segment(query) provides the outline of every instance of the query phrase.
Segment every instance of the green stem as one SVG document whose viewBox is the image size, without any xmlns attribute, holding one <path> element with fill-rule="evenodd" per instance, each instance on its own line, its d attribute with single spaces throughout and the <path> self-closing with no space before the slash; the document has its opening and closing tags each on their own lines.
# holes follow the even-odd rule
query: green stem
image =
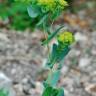
<svg viewBox="0 0 96 96">
<path fill-rule="evenodd" d="M 47 84 L 53 87 L 56 87 L 57 84 L 60 76 L 60 70 L 54 69 L 56 70 L 52 69 L 51 69 L 49 73 L 48 77 L 46 81 Z"/>
</svg>

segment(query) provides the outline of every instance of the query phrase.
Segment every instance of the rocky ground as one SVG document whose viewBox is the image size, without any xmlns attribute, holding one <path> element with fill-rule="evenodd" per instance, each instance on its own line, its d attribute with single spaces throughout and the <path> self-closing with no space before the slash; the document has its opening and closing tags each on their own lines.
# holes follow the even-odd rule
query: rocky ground
<svg viewBox="0 0 96 96">
<path fill-rule="evenodd" d="M 39 42 L 43 35 L 38 31 L 34 33 L 26 32 L 22 33 L 20 32 L 8 31 L 4 29 L 2 29 L 0 33 L 0 71 L 1 71 L 9 77 L 12 81 L 14 90 L 15 90 L 17 95 L 15 96 L 40 96 L 40 95 L 42 91 L 42 81 L 46 76 L 45 70 L 41 72 L 41 70 L 42 66 L 46 59 L 46 49 L 43 48 L 40 44 L 40 42 Z M 65 91 L 65 96 L 96 96 L 96 41 L 96 31 L 91 31 L 89 32 L 85 30 L 83 31 L 80 30 L 75 33 L 76 40 L 76 44 L 75 42 L 74 46 L 65 60 L 65 63 L 61 71 L 61 76 L 58 87 L 59 86 L 60 86 L 64 87 Z"/>
<path fill-rule="evenodd" d="M 0 71 L 2 71 L 4 73 L 12 80 L 14 88 L 17 90 L 17 96 L 29 96 L 30 93 L 34 94 L 33 91 L 31 92 L 32 87 L 34 90 L 36 81 L 35 83 L 37 73 L 40 71 L 42 64 L 43 60 L 45 56 L 44 50 L 42 46 L 40 46 L 40 42 L 39 41 L 40 35 L 38 39 L 36 36 L 36 34 L 29 33 L 27 32 L 23 33 L 11 31 L 3 30 L 1 30 L 0 35 Z M 38 34 L 37 37 L 39 34 L 38 32 Z M 34 96 L 33 94 L 32 96 Z M 37 82 L 38 84 L 38 81 Z"/>
</svg>

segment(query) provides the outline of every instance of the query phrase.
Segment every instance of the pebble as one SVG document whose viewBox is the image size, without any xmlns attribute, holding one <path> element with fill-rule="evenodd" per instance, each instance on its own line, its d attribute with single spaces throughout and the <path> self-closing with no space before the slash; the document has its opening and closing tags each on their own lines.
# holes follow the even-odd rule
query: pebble
<svg viewBox="0 0 96 96">
<path fill-rule="evenodd" d="M 85 90 L 89 93 L 94 96 L 96 96 L 96 83 L 94 84 L 88 84 L 85 88 Z"/>
<path fill-rule="evenodd" d="M 89 65 L 90 63 L 91 65 L 91 58 L 87 58 L 83 57 L 85 58 L 80 58 L 79 65 L 80 68 L 83 68 Z"/>
<path fill-rule="evenodd" d="M 79 32 L 78 31 L 75 35 L 75 40 L 78 41 L 83 41 L 83 42 L 88 40 L 87 36 L 86 36 L 83 34 Z"/>
</svg>

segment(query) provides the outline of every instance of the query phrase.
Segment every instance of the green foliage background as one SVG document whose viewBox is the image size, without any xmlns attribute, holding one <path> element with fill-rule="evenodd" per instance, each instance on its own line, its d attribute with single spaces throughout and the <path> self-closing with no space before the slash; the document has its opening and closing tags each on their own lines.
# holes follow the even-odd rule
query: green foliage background
<svg viewBox="0 0 96 96">
<path fill-rule="evenodd" d="M 6 20 L 4 21 L 9 20 L 8 24 L 4 25 L 8 28 L 19 30 L 23 30 L 27 28 L 29 28 L 34 29 L 35 23 L 38 22 L 38 18 L 34 20 L 33 19 L 29 17 L 26 7 L 25 5 L 24 7 L 24 5 L 20 3 L 21 4 L 15 4 L 17 3 L 13 0 L 4 0 L 6 1 L 1 1 L 0 4 L 0 19 L 4 20 L 2 21 Z"/>
<path fill-rule="evenodd" d="M 15 2 L 17 0 L 3 0 L 1 1 L 0 2 L 0 20 L 5 21 L 5 22 L 8 21 L 8 23 L 7 24 L 3 24 L 3 26 L 8 28 L 9 29 L 21 30 L 25 30 L 27 28 L 34 29 L 34 28 L 38 22 L 38 24 L 42 23 L 42 21 L 39 22 L 40 17 L 38 17 L 34 19 L 32 19 L 28 14 L 27 10 L 26 6 L 27 8 L 26 3 L 24 6 L 24 3 L 20 3 L 20 0 L 18 4 Z M 43 18 L 42 19 L 46 18 L 47 15 Z M 0 27 L 2 27 L 1 24 Z M 56 11 L 55 13 L 57 13 Z"/>
</svg>

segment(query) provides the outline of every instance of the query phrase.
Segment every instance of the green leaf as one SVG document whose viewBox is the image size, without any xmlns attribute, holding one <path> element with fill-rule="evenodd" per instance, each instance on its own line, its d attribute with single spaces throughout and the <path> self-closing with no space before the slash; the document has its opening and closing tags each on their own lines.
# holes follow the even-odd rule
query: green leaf
<svg viewBox="0 0 96 96">
<path fill-rule="evenodd" d="M 70 47 L 68 46 L 66 46 L 62 49 L 58 50 L 56 49 L 59 49 L 59 45 L 53 44 L 52 54 L 51 55 L 49 59 L 49 60 L 46 65 L 50 68 L 54 68 L 53 67 L 56 62 L 60 63 L 65 57 L 69 52 L 70 51 Z"/>
<path fill-rule="evenodd" d="M 64 92 L 63 88 L 60 88 L 58 91 L 58 95 L 56 96 L 64 96 Z"/>
<path fill-rule="evenodd" d="M 58 54 L 56 55 L 58 55 L 57 62 L 59 62 L 63 59 L 64 59 L 65 56 L 69 53 L 70 49 L 70 47 L 69 46 L 65 46 L 63 50 Z"/>
<path fill-rule="evenodd" d="M 45 88 L 44 92 L 43 92 L 42 96 L 51 96 L 53 90 L 52 87 L 48 86 L 49 87 Z"/>
<path fill-rule="evenodd" d="M 58 92 L 58 89 L 53 88 L 51 95 L 52 96 L 57 96 Z"/>
<path fill-rule="evenodd" d="M 43 96 L 57 96 L 58 94 L 58 89 L 56 89 L 50 86 L 49 86 L 46 88 L 45 89 L 42 95 Z"/>
<path fill-rule="evenodd" d="M 45 14 L 41 19 L 36 25 L 39 26 L 44 23 L 48 16 L 48 14 Z"/>
<path fill-rule="evenodd" d="M 8 96 L 9 94 L 9 92 L 3 89 L 0 89 L 0 96 Z"/>
<path fill-rule="evenodd" d="M 50 68 L 52 68 L 55 62 L 57 54 L 57 49 L 58 45 L 57 44 L 53 44 L 52 52 L 51 53 L 48 63 L 46 65 Z"/>
<path fill-rule="evenodd" d="M 64 92 L 63 88 L 59 88 L 58 90 L 58 88 L 54 88 L 54 87 L 49 86 L 46 88 L 45 89 L 42 95 L 43 96 L 64 96 Z"/>
<path fill-rule="evenodd" d="M 54 59 L 57 53 L 57 49 L 58 45 L 57 44 L 53 44 L 52 52 L 51 57 L 52 61 Z"/>
<path fill-rule="evenodd" d="M 31 5 L 27 7 L 27 10 L 30 17 L 35 18 L 39 15 L 39 11 L 37 7 L 33 5 L 31 7 Z"/>
<path fill-rule="evenodd" d="M 60 26 L 57 30 L 50 35 L 49 35 L 48 39 L 43 42 L 42 45 L 48 44 L 57 34 L 59 31 L 60 33 L 60 30 L 65 26 Z"/>
</svg>

